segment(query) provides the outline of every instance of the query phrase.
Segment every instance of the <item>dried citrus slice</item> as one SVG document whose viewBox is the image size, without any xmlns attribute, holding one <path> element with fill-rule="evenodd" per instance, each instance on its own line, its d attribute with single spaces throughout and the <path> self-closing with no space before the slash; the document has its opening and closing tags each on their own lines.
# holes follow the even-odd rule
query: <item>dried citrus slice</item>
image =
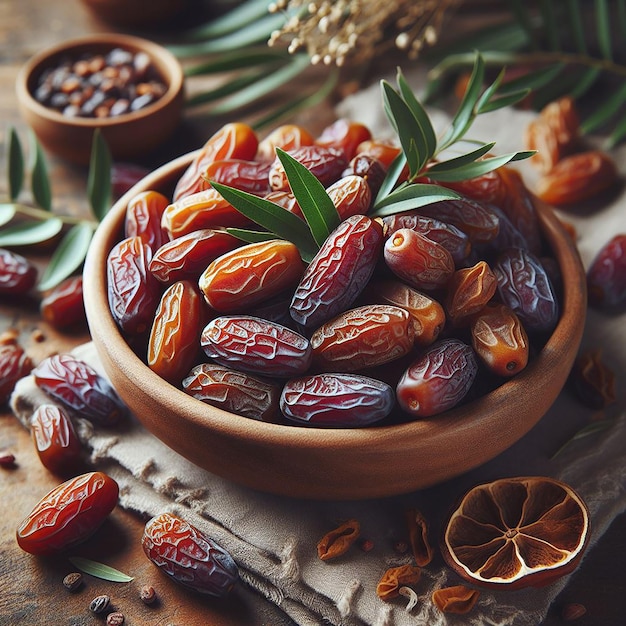
<svg viewBox="0 0 626 626">
<path fill-rule="evenodd" d="M 442 552 L 447 563 L 467 581 L 484 586 L 498 586 L 516 589 L 528 586 L 542 586 L 572 571 L 580 560 L 590 535 L 588 510 L 580 496 L 568 485 L 548 477 L 522 477 L 501 479 L 475 487 L 466 494 L 448 521 L 442 541 Z"/>
</svg>

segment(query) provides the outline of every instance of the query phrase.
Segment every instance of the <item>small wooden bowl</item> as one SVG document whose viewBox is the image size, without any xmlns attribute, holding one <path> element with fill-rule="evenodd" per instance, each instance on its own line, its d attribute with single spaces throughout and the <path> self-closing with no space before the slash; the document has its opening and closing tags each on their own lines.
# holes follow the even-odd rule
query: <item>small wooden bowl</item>
<svg viewBox="0 0 626 626">
<path fill-rule="evenodd" d="M 148 40 L 120 34 L 97 34 L 67 41 L 47 49 L 32 57 L 20 70 L 16 83 L 18 102 L 22 116 L 33 130 L 43 146 L 51 152 L 72 163 L 83 165 L 89 163 L 94 130 L 100 128 L 115 160 L 128 160 L 148 154 L 170 137 L 179 124 L 182 116 L 184 79 L 182 69 L 176 58 L 165 48 Z M 33 95 L 39 78 L 46 69 L 53 68 L 63 58 L 75 58 L 84 53 L 105 53 L 118 47 L 133 53 L 142 51 L 148 54 L 166 86 L 166 93 L 151 104 L 139 110 L 114 117 L 103 118 L 69 117 L 38 102 Z"/>
<path fill-rule="evenodd" d="M 106 260 L 108 252 L 121 237 L 128 200 L 141 191 L 156 190 L 168 194 L 195 154 L 191 153 L 161 167 L 139 183 L 116 203 L 97 231 L 86 260 L 84 290 L 86 309 L 92 337 L 105 369 L 119 393 L 144 426 L 166 444 L 197 465 L 233 481 L 265 492 L 316 499 L 362 499 L 406 493 L 433 485 L 463 473 L 490 460 L 511 446 L 537 423 L 554 402 L 563 387 L 581 342 L 586 310 L 586 291 L 584 270 L 574 243 L 550 208 L 539 206 L 542 231 L 562 271 L 563 287 L 560 322 L 542 350 L 520 374 L 481 398 L 436 417 L 401 424 L 355 429 L 311 428 L 263 423 L 220 410 L 195 399 L 161 379 L 136 356 L 121 335 L 107 307 Z"/>
</svg>

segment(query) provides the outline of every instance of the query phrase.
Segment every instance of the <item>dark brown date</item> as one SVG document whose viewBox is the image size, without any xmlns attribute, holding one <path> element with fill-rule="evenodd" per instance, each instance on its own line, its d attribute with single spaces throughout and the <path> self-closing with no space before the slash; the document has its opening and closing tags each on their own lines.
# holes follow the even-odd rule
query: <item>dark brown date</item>
<svg viewBox="0 0 626 626">
<path fill-rule="evenodd" d="M 47 293 L 40 303 L 40 311 L 43 318 L 53 326 L 58 329 L 64 329 L 73 327 L 79 325 L 83 325 L 86 321 L 86 317 L 83 298 L 83 276 L 74 276 L 66 279 Z"/>
<path fill-rule="evenodd" d="M 0 405 L 6 403 L 10 396 L 18 380 L 29 374 L 33 367 L 33 363 L 30 357 L 24 351 L 17 341 L 17 333 L 12 333 L 8 332 L 0 336 Z"/>
<path fill-rule="evenodd" d="M 251 316 L 221 316 L 210 321 L 202 331 L 201 346 L 209 358 L 222 365 L 266 376 L 287 377 L 300 375 L 307 371 L 312 361 L 312 351 L 309 340 L 288 328 L 272 322 Z"/>
<path fill-rule="evenodd" d="M 50 396 L 55 399 L 78 416 L 85 418 L 98 425 L 107 426 L 115 425 L 126 413 L 126 408 L 109 382 L 85 362 L 69 354 L 58 354 L 46 358 L 37 365 L 32 372 L 36 385 Z"/>
<path fill-rule="evenodd" d="M 589 302 L 592 306 L 609 309 L 622 309 L 626 303 L 626 234 L 617 234 L 608 241 L 601 249 L 591 263 L 587 272 L 587 281 Z"/>
<path fill-rule="evenodd" d="M 366 216 L 357 215 L 344 220 L 329 236 L 306 269 L 294 294 L 290 307 L 290 314 L 296 322 L 308 328 L 316 327 L 348 308 L 363 290 L 371 277 L 379 257 L 383 242 L 382 225 Z"/>
<path fill-rule="evenodd" d="M 390 386 L 379 380 L 356 374 L 326 373 L 291 379 L 285 385 L 281 393 L 280 407 L 284 416 L 301 425 L 336 427 L 355 427 L 364 426 L 380 421 L 390 414 L 395 404 L 394 392 Z"/>
<path fill-rule="evenodd" d="M 498 293 L 501 301 L 514 311 L 519 317 L 527 332 L 548 332 L 554 329 L 558 320 L 558 303 L 549 277 L 539 259 L 524 249 L 514 248 L 502 253 L 492 268 L 498 282 Z"/>
<path fill-rule="evenodd" d="M 436 415 L 453 408 L 460 403 L 467 394 L 475 379 L 478 369 L 477 360 L 471 347 L 457 339 L 451 338 L 438 341 L 430 347 L 407 369 L 398 383 L 396 393 L 399 404 L 408 414 L 417 417 L 426 417 Z"/>
<path fill-rule="evenodd" d="M 181 236 L 164 244 L 156 251 L 149 264 L 149 270 L 157 279 L 164 283 L 170 283 L 175 281 L 188 279 L 196 281 L 209 263 L 221 255 L 242 245 L 242 241 L 222 230 L 206 229 L 200 229 Z"/>
<path fill-rule="evenodd" d="M 23 294 L 29 291 L 35 284 L 37 277 L 37 268 L 24 257 L 11 251 L 4 249 L 0 249 L 0 294 Z"/>
<path fill-rule="evenodd" d="M 302 147 L 289 151 L 289 155 L 309 169 L 318 179 L 326 187 L 338 180 L 347 163 L 346 159 L 336 150 L 318 145 L 302 146 Z M 272 190 L 290 191 L 290 188 L 284 168 L 277 156 L 269 172 L 269 181 Z"/>
<path fill-rule="evenodd" d="M 278 413 L 278 404 L 280 392 L 280 386 L 259 377 L 240 371 L 212 363 L 204 363 L 194 367 L 182 381 L 182 388 L 188 394 L 201 401 L 229 412 L 262 421 L 274 422 Z"/>
<path fill-rule="evenodd" d="M 151 327 L 156 309 L 161 298 L 161 285 L 149 270 L 149 265 L 152 255 L 150 247 L 142 241 L 140 237 L 131 237 L 123 240 L 114 246 L 107 257 L 107 279 L 108 299 L 110 311 L 114 319 L 123 332 L 133 335 L 141 334 Z"/>
<path fill-rule="evenodd" d="M 144 243 L 148 245 L 153 252 L 169 240 L 168 232 L 161 225 L 163 212 L 170 203 L 164 195 L 155 191 L 145 191 L 132 198 L 127 207 L 125 217 L 125 238 L 139 236 Z"/>
<path fill-rule="evenodd" d="M 55 473 L 62 474 L 76 469 L 80 463 L 81 445 L 69 416 L 65 410 L 53 404 L 42 404 L 36 409 L 31 418 L 30 423 L 31 433 L 35 447 L 42 464 L 46 468 Z"/>
</svg>

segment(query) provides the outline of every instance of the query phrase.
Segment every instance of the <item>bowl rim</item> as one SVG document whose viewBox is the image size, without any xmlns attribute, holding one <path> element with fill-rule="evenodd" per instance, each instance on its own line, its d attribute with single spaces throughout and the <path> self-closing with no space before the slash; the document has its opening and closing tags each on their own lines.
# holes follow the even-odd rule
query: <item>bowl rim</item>
<svg viewBox="0 0 626 626">
<path fill-rule="evenodd" d="M 182 67 L 174 55 L 163 46 L 152 41 L 132 35 L 113 33 L 100 33 L 73 38 L 46 48 L 33 55 L 19 70 L 16 81 L 16 90 L 19 102 L 39 116 L 52 123 L 64 126 L 89 128 L 118 126 L 144 119 L 165 108 L 176 100 L 184 87 L 184 73 Z M 128 50 L 146 52 L 154 64 L 158 66 L 158 70 L 167 87 L 166 92 L 154 102 L 139 110 L 112 117 L 99 118 L 77 117 L 69 117 L 38 102 L 34 97 L 29 86 L 30 82 L 42 71 L 50 60 L 75 51 L 94 49 L 108 50 L 118 47 Z"/>
<path fill-rule="evenodd" d="M 369 451 L 392 445 L 397 447 L 399 456 L 408 452 L 404 440 L 415 442 L 419 436 L 427 438 L 435 445 L 446 445 L 451 432 L 462 439 L 471 432 L 476 421 L 468 417 L 468 408 L 484 426 L 502 430 L 489 435 L 504 437 L 497 450 L 462 470 L 468 471 L 503 452 L 536 425 L 561 392 L 565 379 L 544 398 L 538 398 L 541 409 L 523 424 L 503 424 L 499 411 L 503 405 L 519 399 L 520 389 L 526 391 L 547 385 L 545 372 L 558 367 L 564 358 L 573 358 L 582 338 L 586 308 L 586 286 L 582 262 L 573 241 L 552 209 L 538 200 L 537 206 L 543 232 L 560 267 L 569 266 L 570 277 L 578 280 L 563 283 L 559 321 L 553 332 L 525 369 L 493 390 L 460 406 L 433 417 L 390 424 L 375 424 L 360 428 L 340 428 L 268 423 L 247 418 L 204 403 L 162 379 L 145 364 L 125 340 L 102 297 L 106 298 L 106 263 L 98 264 L 98 259 L 105 261 L 112 244 L 120 240 L 126 206 L 137 193 L 151 189 L 161 190 L 166 183 L 173 184 L 201 150 L 178 157 L 149 174 L 117 201 L 94 235 L 84 267 L 85 307 L 92 337 L 97 351 L 103 360 L 115 365 L 116 375 L 137 384 L 137 366 L 141 374 L 141 386 L 149 391 L 151 400 L 175 413 L 193 429 L 208 429 L 222 437 L 236 439 L 248 447 L 261 446 L 267 451 L 282 454 L 283 449 L 297 447 L 310 456 L 330 449 L 337 455 L 358 449 L 359 461 Z M 339 488 L 336 493 L 322 493 L 318 487 L 308 486 L 306 496 L 323 499 L 377 497 L 407 493 L 442 481 L 424 483 L 416 477 L 408 489 L 405 483 L 381 487 Z M 293 496 L 293 489 L 288 486 L 259 484 L 256 478 L 223 476 L 261 490 Z M 138 415 L 145 427 L 169 445 L 167 441 Z M 456 439 L 451 446 L 459 446 L 461 440 Z M 456 471 L 443 479 L 463 473 Z M 563 243 L 555 247 L 555 240 Z M 208 470 L 221 473 L 213 467 Z"/>
</svg>

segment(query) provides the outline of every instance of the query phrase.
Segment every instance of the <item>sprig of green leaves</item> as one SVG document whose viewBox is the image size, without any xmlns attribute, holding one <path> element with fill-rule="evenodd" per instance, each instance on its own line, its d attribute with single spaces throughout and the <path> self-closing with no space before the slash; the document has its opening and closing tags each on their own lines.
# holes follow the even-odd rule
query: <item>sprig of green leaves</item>
<svg viewBox="0 0 626 626">
<path fill-rule="evenodd" d="M 474 69 L 466 94 L 446 133 L 438 139 L 427 112 L 399 70 L 397 77 L 397 90 L 384 80 L 381 84 L 384 110 L 401 143 L 402 151 L 388 170 L 370 213 L 370 217 L 379 217 L 418 208 L 442 200 L 460 198 L 455 191 L 436 184 L 416 182 L 423 176 L 439 182 L 454 182 L 482 175 L 510 162 L 531 157 L 533 152 L 525 151 L 484 158 L 496 144 L 492 143 L 482 144 L 465 153 L 446 160 L 441 159 L 441 153 L 464 139 L 477 115 L 510 105 L 525 97 L 528 91 L 524 86 L 503 91 L 501 87 L 502 74 L 490 86 L 483 90 L 484 62 L 480 54 L 476 54 Z M 340 223 L 340 218 L 332 201 L 322 184 L 308 169 L 283 150 L 277 149 L 277 156 L 282 164 L 291 189 L 304 215 L 304 221 L 277 204 L 249 193 L 212 181 L 207 181 L 235 208 L 262 227 L 263 231 L 228 229 L 230 233 L 248 242 L 255 242 L 277 237 L 291 241 L 297 246 L 304 261 L 309 262 L 329 235 Z M 402 180 L 402 174 L 407 166 L 409 171 L 408 180 Z"/>
<path fill-rule="evenodd" d="M 8 130 L 7 151 L 7 170 L 9 201 L 0 205 L 0 247 L 15 247 L 28 246 L 50 241 L 56 237 L 62 236 L 36 286 L 42 292 L 55 286 L 80 268 L 85 258 L 95 229 L 111 207 L 111 157 L 107 144 L 98 129 L 94 135 L 88 179 L 88 195 L 91 211 L 95 219 L 88 219 L 54 213 L 52 205 L 52 188 L 44 153 L 34 134 L 30 134 L 31 153 L 30 184 L 30 201 L 20 202 L 27 176 L 24 151 L 18 135 L 14 127 Z"/>
</svg>

